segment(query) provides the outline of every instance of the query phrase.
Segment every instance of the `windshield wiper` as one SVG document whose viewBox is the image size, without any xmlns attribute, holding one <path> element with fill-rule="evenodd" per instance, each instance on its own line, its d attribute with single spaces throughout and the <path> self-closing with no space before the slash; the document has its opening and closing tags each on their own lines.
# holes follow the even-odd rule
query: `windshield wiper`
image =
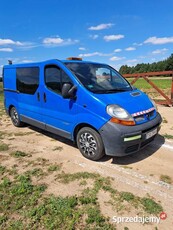
<svg viewBox="0 0 173 230">
<path fill-rule="evenodd" d="M 129 91 L 129 89 L 111 89 L 107 90 L 96 90 L 92 92 L 95 93 L 103 93 L 101 94 L 113 93 L 122 92 Z"/>
</svg>

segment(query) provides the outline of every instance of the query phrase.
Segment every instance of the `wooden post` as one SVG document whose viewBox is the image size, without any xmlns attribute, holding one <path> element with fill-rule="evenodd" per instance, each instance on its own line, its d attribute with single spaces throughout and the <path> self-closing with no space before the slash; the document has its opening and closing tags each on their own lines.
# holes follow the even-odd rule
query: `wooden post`
<svg viewBox="0 0 173 230">
<path fill-rule="evenodd" d="M 172 73 L 172 80 L 171 93 L 171 102 L 173 106 L 173 70 Z"/>
</svg>

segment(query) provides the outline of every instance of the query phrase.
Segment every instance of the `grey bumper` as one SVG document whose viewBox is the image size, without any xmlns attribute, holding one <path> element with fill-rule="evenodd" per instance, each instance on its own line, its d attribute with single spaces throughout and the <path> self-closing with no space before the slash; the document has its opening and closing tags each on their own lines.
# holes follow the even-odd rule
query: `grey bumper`
<svg viewBox="0 0 173 230">
<path fill-rule="evenodd" d="M 131 154 L 138 151 L 144 147 L 148 144 L 154 139 L 158 132 L 160 128 L 160 125 L 162 121 L 162 119 L 159 113 L 158 113 L 156 117 L 152 120 L 151 120 L 146 123 L 140 125 L 132 126 L 125 126 L 117 124 L 111 122 L 107 122 L 99 131 L 103 141 L 106 155 L 115 156 L 123 156 Z"/>
</svg>

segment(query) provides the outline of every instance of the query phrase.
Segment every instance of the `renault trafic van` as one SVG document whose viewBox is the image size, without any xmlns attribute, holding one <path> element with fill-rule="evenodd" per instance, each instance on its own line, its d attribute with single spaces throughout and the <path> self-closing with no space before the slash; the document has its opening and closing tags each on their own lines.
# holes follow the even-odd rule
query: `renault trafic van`
<svg viewBox="0 0 173 230">
<path fill-rule="evenodd" d="M 76 142 L 79 149 L 83 156 L 92 160 L 99 160 L 104 154 L 112 156 L 125 156 L 137 152 L 151 142 L 157 134 L 162 120 L 153 101 L 144 93 L 130 85 L 130 83 L 125 79 L 113 68 L 106 64 L 83 61 L 77 58 L 70 58 L 70 60 L 50 60 L 38 63 L 18 64 L 13 64 L 5 65 L 3 69 L 4 102 L 6 111 L 11 118 L 12 122 L 16 127 L 20 127 L 25 123 L 56 134 L 72 140 Z"/>
</svg>

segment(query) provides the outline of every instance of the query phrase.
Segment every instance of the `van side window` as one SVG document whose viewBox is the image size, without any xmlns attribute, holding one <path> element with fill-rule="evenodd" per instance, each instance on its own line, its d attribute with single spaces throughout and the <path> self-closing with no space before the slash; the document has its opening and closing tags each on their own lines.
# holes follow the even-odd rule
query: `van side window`
<svg viewBox="0 0 173 230">
<path fill-rule="evenodd" d="M 64 83 L 71 83 L 69 84 L 73 85 L 73 82 L 72 81 L 67 74 L 63 71 L 62 72 L 62 87 Z"/>
<path fill-rule="evenodd" d="M 16 81 L 17 89 L 20 93 L 29 94 L 33 95 L 36 91 L 39 85 L 39 68 L 37 67 L 27 67 L 23 68 L 17 68 L 16 71 Z"/>
<path fill-rule="evenodd" d="M 48 88 L 53 91 L 59 94 L 61 94 L 61 90 L 64 83 L 69 83 L 73 84 L 72 81 L 66 73 L 57 66 L 51 65 L 50 66 L 46 66 L 45 69 L 45 83 Z"/>
<path fill-rule="evenodd" d="M 45 69 L 45 83 L 48 88 L 56 92 L 57 93 L 61 93 L 61 72 L 59 67 L 51 65 L 53 66 L 47 66 Z"/>
</svg>

